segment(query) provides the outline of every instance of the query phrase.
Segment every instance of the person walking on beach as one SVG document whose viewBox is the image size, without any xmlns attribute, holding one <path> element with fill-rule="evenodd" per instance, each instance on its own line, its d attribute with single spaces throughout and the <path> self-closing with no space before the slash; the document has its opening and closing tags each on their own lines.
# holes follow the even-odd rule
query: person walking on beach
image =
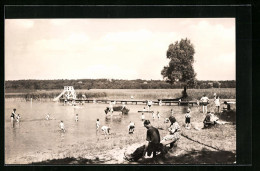
<svg viewBox="0 0 260 171">
<path fill-rule="evenodd" d="M 190 107 L 189 109 L 188 107 L 187 112 L 185 115 L 185 125 L 186 123 L 185 127 L 186 129 L 190 129 L 190 124 L 191 114 Z"/>
<path fill-rule="evenodd" d="M 76 114 L 75 119 L 76 122 L 78 122 L 79 118 L 78 119 L 78 114 Z"/>
<path fill-rule="evenodd" d="M 130 120 L 130 125 L 129 123 L 128 128 L 129 134 L 133 134 L 134 132 L 135 127 L 135 123 L 131 121 Z"/>
<path fill-rule="evenodd" d="M 144 113 L 142 113 L 141 118 L 142 122 L 143 121 L 145 120 L 145 116 Z"/>
<path fill-rule="evenodd" d="M 148 157 L 149 155 L 150 157 L 152 153 L 153 154 L 153 158 L 156 157 L 156 150 L 157 152 L 160 148 L 160 135 L 158 129 L 154 128 L 151 124 L 149 120 L 145 120 L 144 123 L 144 127 L 147 128 L 146 139 L 145 148 L 144 146 L 143 158 L 147 152 Z"/>
<path fill-rule="evenodd" d="M 61 130 L 61 131 L 65 132 L 65 126 L 62 120 L 61 121 L 59 125 Z"/>
<path fill-rule="evenodd" d="M 207 113 L 207 107 L 209 100 L 209 98 L 204 94 L 202 98 L 200 100 L 202 101 L 203 107 L 203 114 L 204 112 Z"/>
</svg>

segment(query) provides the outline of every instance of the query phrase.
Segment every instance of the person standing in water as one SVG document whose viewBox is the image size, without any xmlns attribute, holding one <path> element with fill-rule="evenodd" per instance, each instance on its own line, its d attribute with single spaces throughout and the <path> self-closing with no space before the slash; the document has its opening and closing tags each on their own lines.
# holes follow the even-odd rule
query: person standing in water
<svg viewBox="0 0 260 171">
<path fill-rule="evenodd" d="M 96 131 L 99 131 L 100 123 L 99 119 L 97 119 L 96 124 Z"/>
<path fill-rule="evenodd" d="M 143 121 L 145 120 L 145 116 L 144 113 L 142 113 L 141 118 L 142 122 Z"/>
<path fill-rule="evenodd" d="M 101 129 L 103 132 L 105 136 L 105 137 L 109 135 L 110 133 L 110 129 L 112 129 L 108 126 L 102 126 Z"/>
<path fill-rule="evenodd" d="M 16 121 L 19 122 L 21 117 L 19 113 L 16 118 Z"/>
<path fill-rule="evenodd" d="M 160 115 L 159 111 L 157 111 L 157 116 L 159 122 L 161 116 Z"/>
<path fill-rule="evenodd" d="M 45 118 L 47 119 L 45 120 L 49 120 L 50 118 L 50 114 L 48 113 Z"/>
<path fill-rule="evenodd" d="M 62 120 L 59 125 L 61 130 L 61 131 L 65 132 L 65 126 Z"/>
<path fill-rule="evenodd" d="M 155 114 L 152 110 L 152 114 L 153 122 L 155 118 Z"/>
<path fill-rule="evenodd" d="M 134 133 L 135 123 L 131 121 L 130 120 L 130 125 L 129 123 L 128 128 L 129 134 L 133 134 Z"/>
<path fill-rule="evenodd" d="M 11 114 L 10 120 L 11 118 L 11 124 L 14 124 L 14 120 L 16 116 L 16 112 L 15 114 L 16 110 L 15 108 L 14 108 Z"/>
<path fill-rule="evenodd" d="M 78 122 L 79 118 L 78 119 L 78 114 L 76 114 L 75 119 L 76 122 Z"/>
</svg>

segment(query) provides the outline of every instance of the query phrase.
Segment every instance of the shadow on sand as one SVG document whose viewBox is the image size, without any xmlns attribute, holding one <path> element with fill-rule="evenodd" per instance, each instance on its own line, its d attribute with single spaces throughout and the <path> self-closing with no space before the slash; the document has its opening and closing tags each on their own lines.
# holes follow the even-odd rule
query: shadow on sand
<svg viewBox="0 0 260 171">
<path fill-rule="evenodd" d="M 176 165 L 177 164 L 232 164 L 236 161 L 235 154 L 235 153 L 228 151 L 210 151 L 206 149 L 204 149 L 200 151 L 191 151 L 179 156 L 174 156 L 174 153 L 169 153 L 164 156 L 159 155 L 154 158 L 141 159 L 137 162 L 126 162 L 120 164 L 168 164 L 166 165 L 172 164 Z M 107 161 L 100 161 L 98 157 L 95 159 L 73 158 L 72 156 L 72 158 L 56 159 L 44 161 L 40 162 L 32 163 L 32 165 L 50 165 L 75 164 L 79 165 L 92 164 L 107 164 Z"/>
</svg>

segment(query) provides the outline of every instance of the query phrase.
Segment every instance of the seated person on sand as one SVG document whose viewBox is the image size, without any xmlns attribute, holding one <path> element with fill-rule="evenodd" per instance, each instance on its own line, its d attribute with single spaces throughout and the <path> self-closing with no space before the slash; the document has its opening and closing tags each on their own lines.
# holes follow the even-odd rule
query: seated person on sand
<svg viewBox="0 0 260 171">
<path fill-rule="evenodd" d="M 181 130 L 179 125 L 175 118 L 176 117 L 171 116 L 169 117 L 170 123 L 171 123 L 169 129 L 168 127 L 169 134 L 164 137 L 163 138 L 161 142 L 160 143 L 164 145 L 166 145 L 170 144 L 170 148 L 172 148 L 176 142 L 180 139 L 180 132 Z"/>
<path fill-rule="evenodd" d="M 230 111 L 230 104 L 227 103 L 227 101 L 224 101 L 223 111 Z"/>
<path fill-rule="evenodd" d="M 213 125 L 218 124 L 222 124 L 220 125 L 225 124 L 229 122 L 220 121 L 218 117 L 211 112 L 208 112 L 203 122 L 204 124 L 204 128 L 206 128 Z"/>
</svg>

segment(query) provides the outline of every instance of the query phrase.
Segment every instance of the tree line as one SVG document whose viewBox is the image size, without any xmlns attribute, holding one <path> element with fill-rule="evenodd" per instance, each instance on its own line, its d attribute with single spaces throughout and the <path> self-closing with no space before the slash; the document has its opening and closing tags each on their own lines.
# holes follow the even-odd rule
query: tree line
<svg viewBox="0 0 260 171">
<path fill-rule="evenodd" d="M 5 81 L 5 90 L 21 90 L 23 89 L 40 90 L 63 89 L 64 86 L 74 86 L 75 89 L 179 89 L 183 88 L 183 83 L 179 82 L 172 84 L 167 83 L 163 80 L 144 80 L 140 79 L 132 80 L 110 79 L 81 79 L 71 80 L 64 79 L 60 80 L 21 80 Z M 236 88 L 236 81 L 234 80 L 213 81 L 209 80 L 205 81 L 203 80 L 195 80 L 195 84 L 187 86 L 190 88 L 198 89 L 217 88 Z"/>
</svg>

